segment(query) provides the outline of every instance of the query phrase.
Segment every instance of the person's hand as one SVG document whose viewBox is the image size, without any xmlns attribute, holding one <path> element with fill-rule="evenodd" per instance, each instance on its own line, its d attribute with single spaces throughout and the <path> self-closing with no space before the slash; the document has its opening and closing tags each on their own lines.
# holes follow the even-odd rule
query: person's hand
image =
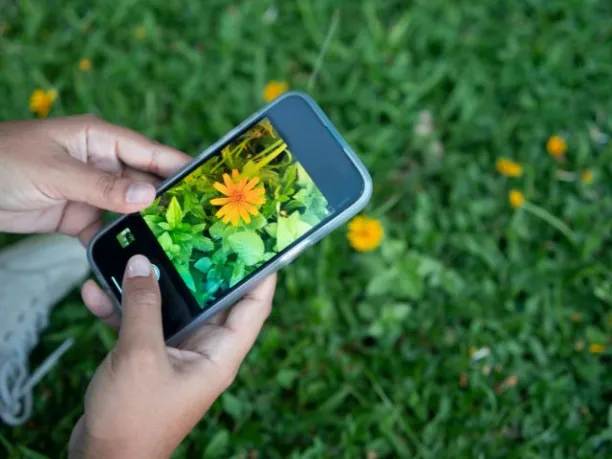
<svg viewBox="0 0 612 459">
<path fill-rule="evenodd" d="M 101 226 L 101 209 L 122 213 L 135 212 L 145 208 L 155 200 L 154 184 L 184 166 L 191 158 L 185 154 L 161 145 L 127 129 L 112 125 L 89 115 L 38 121 L 0 122 L 0 232 L 60 232 L 79 237 L 86 243 Z"/>
<path fill-rule="evenodd" d="M 84 414 L 75 427 L 70 441 L 69 458 L 110 459 L 169 458 L 173 451 L 219 396 L 232 382 L 241 363 L 252 346 L 263 323 L 270 313 L 276 277 L 269 278 L 241 300 L 227 314 L 221 314 L 181 345 L 180 349 L 165 346 L 162 329 L 160 292 L 149 262 L 144 256 L 136 255 L 128 263 L 123 282 L 122 321 L 117 344 L 97 370 L 86 393 Z"/>
</svg>

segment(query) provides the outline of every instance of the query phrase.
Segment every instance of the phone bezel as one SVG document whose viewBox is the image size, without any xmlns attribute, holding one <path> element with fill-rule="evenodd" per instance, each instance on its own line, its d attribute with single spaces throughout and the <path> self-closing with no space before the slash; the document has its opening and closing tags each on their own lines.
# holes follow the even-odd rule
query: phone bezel
<svg viewBox="0 0 612 459">
<path fill-rule="evenodd" d="M 199 328 L 207 320 L 219 312 L 229 307 L 235 303 L 268 276 L 285 266 L 305 250 L 346 222 L 366 206 L 372 194 L 372 180 L 366 168 L 335 128 L 327 116 L 310 96 L 297 91 L 291 91 L 284 94 L 249 117 L 197 156 L 188 164 L 172 176 L 166 179 L 157 186 L 158 195 L 172 186 L 177 179 L 189 173 L 192 169 L 212 155 L 216 154 L 220 148 L 262 117 L 275 105 L 290 97 L 299 97 L 305 101 L 339 144 L 363 180 L 363 188 L 361 194 L 354 202 L 318 227 L 311 233 L 276 259 L 251 275 L 250 279 L 230 292 L 225 296 L 192 320 L 189 324 L 166 340 L 167 344 L 172 346 L 177 345 Z M 87 253 L 88 260 L 97 279 L 113 300 L 116 308 L 120 313 L 121 309 L 120 301 L 113 289 L 109 285 L 94 259 L 93 249 L 98 240 L 128 216 L 122 216 L 98 232 L 88 244 Z"/>
</svg>

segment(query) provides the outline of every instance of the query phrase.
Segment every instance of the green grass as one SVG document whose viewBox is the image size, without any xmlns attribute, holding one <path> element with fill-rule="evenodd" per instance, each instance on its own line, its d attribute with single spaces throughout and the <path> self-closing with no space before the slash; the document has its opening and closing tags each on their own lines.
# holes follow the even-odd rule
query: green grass
<svg viewBox="0 0 612 459">
<path fill-rule="evenodd" d="M 377 187 L 368 214 L 382 218 L 388 236 L 382 249 L 366 255 L 352 252 L 341 229 L 283 271 L 273 315 L 235 382 L 176 452 L 176 457 L 297 458 L 344 457 L 417 457 L 606 458 L 612 456 L 611 306 L 612 302 L 612 149 L 591 136 L 593 129 L 612 131 L 612 3 L 605 0 L 525 0 L 509 2 L 371 0 L 272 2 L 262 0 L 238 1 L 62 2 L 0 2 L 0 119 L 28 118 L 28 96 L 35 87 L 57 87 L 60 93 L 51 116 L 91 112 L 194 154 L 262 105 L 262 90 L 267 80 L 286 80 L 295 89 L 309 89 L 370 169 Z M 78 341 L 59 366 L 37 388 L 34 415 L 27 426 L 2 431 L 2 455 L 12 457 L 64 457 L 70 429 L 81 412 L 83 393 L 96 366 L 113 343 L 113 335 L 88 314 L 75 293 L 54 311 L 51 324 L 33 358 L 36 363 L 69 335 Z M 510 208 L 507 195 L 512 187 L 523 191 L 529 201 L 566 224 L 574 235 L 572 240 L 535 213 Z M 561 132 L 569 143 L 566 162 L 559 166 L 545 152 L 547 137 Z M 504 155 L 523 163 L 524 177 L 506 180 L 495 171 L 495 159 Z M 421 110 L 431 111 L 436 127 L 429 139 L 413 134 Z M 573 172 L 591 168 L 596 176 L 592 185 L 558 179 L 559 168 Z M 338 21 L 316 78 L 311 77 L 336 8 Z M 475 363 L 470 359 L 470 348 L 489 347 L 491 356 Z M 94 63 L 88 74 L 78 71 L 77 62 L 86 56 Z M 266 24 L 265 11 L 276 3 L 279 19 Z M 587 352 L 591 343 L 609 344 L 601 356 Z M 509 376 L 519 377 L 515 387 L 499 386 Z M 146 37 L 136 40 L 134 29 L 142 24 Z M 0 235 L 0 245 L 14 239 Z"/>
</svg>

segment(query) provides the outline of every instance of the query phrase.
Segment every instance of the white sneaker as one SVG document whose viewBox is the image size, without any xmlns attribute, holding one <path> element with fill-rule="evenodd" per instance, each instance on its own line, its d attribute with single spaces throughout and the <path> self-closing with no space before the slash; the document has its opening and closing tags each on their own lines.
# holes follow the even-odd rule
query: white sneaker
<svg viewBox="0 0 612 459">
<path fill-rule="evenodd" d="M 55 234 L 27 238 L 0 251 L 0 419 L 10 425 L 20 425 L 30 417 L 32 406 L 32 389 L 68 349 L 72 344 L 72 339 L 67 340 L 42 363 L 30 376 L 28 372 L 28 355 L 37 344 L 39 335 L 47 325 L 51 308 L 88 275 L 89 268 L 86 258 L 86 251 L 77 239 Z"/>
</svg>

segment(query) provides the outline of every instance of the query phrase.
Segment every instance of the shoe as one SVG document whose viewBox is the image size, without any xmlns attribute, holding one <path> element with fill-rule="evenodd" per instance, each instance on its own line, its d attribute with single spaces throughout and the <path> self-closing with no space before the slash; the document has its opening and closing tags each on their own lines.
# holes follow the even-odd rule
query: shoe
<svg viewBox="0 0 612 459">
<path fill-rule="evenodd" d="M 15 426 L 22 424 L 30 417 L 32 408 L 32 389 L 57 362 L 63 353 L 67 351 L 72 344 L 72 339 L 68 339 L 57 349 L 30 375 L 28 371 L 28 357 L 33 348 L 37 345 L 40 333 L 47 327 L 51 308 L 69 292 L 83 281 L 89 272 L 85 249 L 77 239 L 61 235 L 53 234 L 26 238 L 0 251 L 0 419 L 8 425 Z"/>
</svg>

